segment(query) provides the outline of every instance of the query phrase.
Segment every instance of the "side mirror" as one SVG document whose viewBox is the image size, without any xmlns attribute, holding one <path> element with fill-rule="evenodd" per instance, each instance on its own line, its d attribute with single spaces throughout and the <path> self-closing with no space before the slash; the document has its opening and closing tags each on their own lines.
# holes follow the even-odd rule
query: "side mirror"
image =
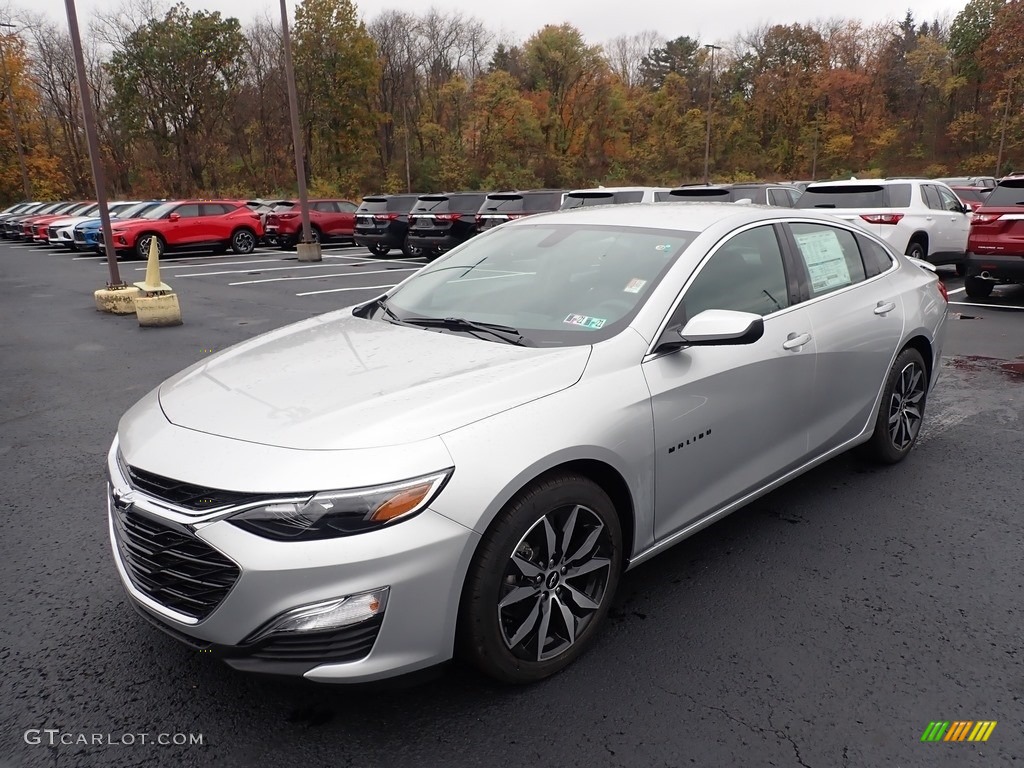
<svg viewBox="0 0 1024 768">
<path fill-rule="evenodd" d="M 764 335 L 764 318 L 758 314 L 729 310 L 711 309 L 701 312 L 687 322 L 683 328 L 667 329 L 663 335 L 662 341 L 656 346 L 656 351 L 672 350 L 693 346 L 716 346 L 753 344 Z"/>
<path fill-rule="evenodd" d="M 170 221 L 175 222 L 181 219 L 180 214 L 176 213 L 170 213 L 168 217 Z"/>
</svg>

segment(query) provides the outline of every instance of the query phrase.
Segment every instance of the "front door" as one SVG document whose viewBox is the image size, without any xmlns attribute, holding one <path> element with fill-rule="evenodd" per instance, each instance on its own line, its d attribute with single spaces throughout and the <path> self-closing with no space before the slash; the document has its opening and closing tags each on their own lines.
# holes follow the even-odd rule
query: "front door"
<svg viewBox="0 0 1024 768">
<path fill-rule="evenodd" d="M 762 225 L 739 233 L 722 243 L 702 266 L 684 294 L 668 325 L 672 328 L 706 309 L 731 309 L 764 315 L 764 336 L 750 345 L 693 347 L 653 357 L 642 365 L 651 392 L 655 431 L 655 536 L 660 540 L 804 462 L 809 449 L 805 407 L 814 387 L 815 347 L 809 318 L 803 306 L 793 306 L 796 285 L 786 271 L 775 228 Z"/>
</svg>

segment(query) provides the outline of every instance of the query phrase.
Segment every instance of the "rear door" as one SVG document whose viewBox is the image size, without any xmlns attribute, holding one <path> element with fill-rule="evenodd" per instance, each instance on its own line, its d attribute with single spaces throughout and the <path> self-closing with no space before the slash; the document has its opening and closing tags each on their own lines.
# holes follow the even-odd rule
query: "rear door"
<svg viewBox="0 0 1024 768">
<path fill-rule="evenodd" d="M 817 353 L 814 391 L 805 406 L 809 417 L 809 450 L 814 455 L 822 454 L 856 437 L 874 415 L 874 403 L 903 334 L 904 306 L 891 272 L 882 271 L 879 261 L 893 263 L 883 247 L 846 229 L 821 223 L 793 222 L 785 226 L 792 265 L 800 277 L 802 305 L 808 313 Z M 868 252 L 862 255 L 861 242 Z"/>
<path fill-rule="evenodd" d="M 963 256 L 966 251 L 970 227 L 970 216 L 964 210 L 964 206 L 951 190 L 941 185 L 934 185 L 940 198 L 941 204 L 940 214 L 943 218 L 944 242 L 944 252 L 953 256 Z"/>
<path fill-rule="evenodd" d="M 197 222 L 197 232 L 196 243 L 226 242 L 231 236 L 235 222 L 228 218 L 227 214 L 235 210 L 235 206 L 222 203 L 201 203 L 200 208 L 200 216 Z"/>
</svg>

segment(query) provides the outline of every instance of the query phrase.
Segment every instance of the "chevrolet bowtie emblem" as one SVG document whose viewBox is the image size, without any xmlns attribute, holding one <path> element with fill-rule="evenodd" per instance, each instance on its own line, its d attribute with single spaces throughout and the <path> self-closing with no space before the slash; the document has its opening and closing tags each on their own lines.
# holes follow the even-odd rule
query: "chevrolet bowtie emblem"
<svg viewBox="0 0 1024 768">
<path fill-rule="evenodd" d="M 114 506 L 120 510 L 126 510 L 133 505 L 134 498 L 130 490 L 122 492 L 115 488 L 113 488 L 111 493 Z"/>
</svg>

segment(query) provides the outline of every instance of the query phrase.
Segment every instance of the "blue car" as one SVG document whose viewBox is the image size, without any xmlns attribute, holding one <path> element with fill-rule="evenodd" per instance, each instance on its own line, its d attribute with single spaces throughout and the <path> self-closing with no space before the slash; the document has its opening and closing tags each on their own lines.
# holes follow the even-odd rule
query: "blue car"
<svg viewBox="0 0 1024 768">
<path fill-rule="evenodd" d="M 78 250 L 85 250 L 92 249 L 98 252 L 102 251 L 98 241 L 98 235 L 101 228 L 101 218 L 96 218 L 81 222 L 73 228 L 73 239 Z M 147 211 L 164 201 L 153 200 L 142 202 L 112 203 L 109 208 L 111 220 L 125 220 L 139 217 Z"/>
</svg>

